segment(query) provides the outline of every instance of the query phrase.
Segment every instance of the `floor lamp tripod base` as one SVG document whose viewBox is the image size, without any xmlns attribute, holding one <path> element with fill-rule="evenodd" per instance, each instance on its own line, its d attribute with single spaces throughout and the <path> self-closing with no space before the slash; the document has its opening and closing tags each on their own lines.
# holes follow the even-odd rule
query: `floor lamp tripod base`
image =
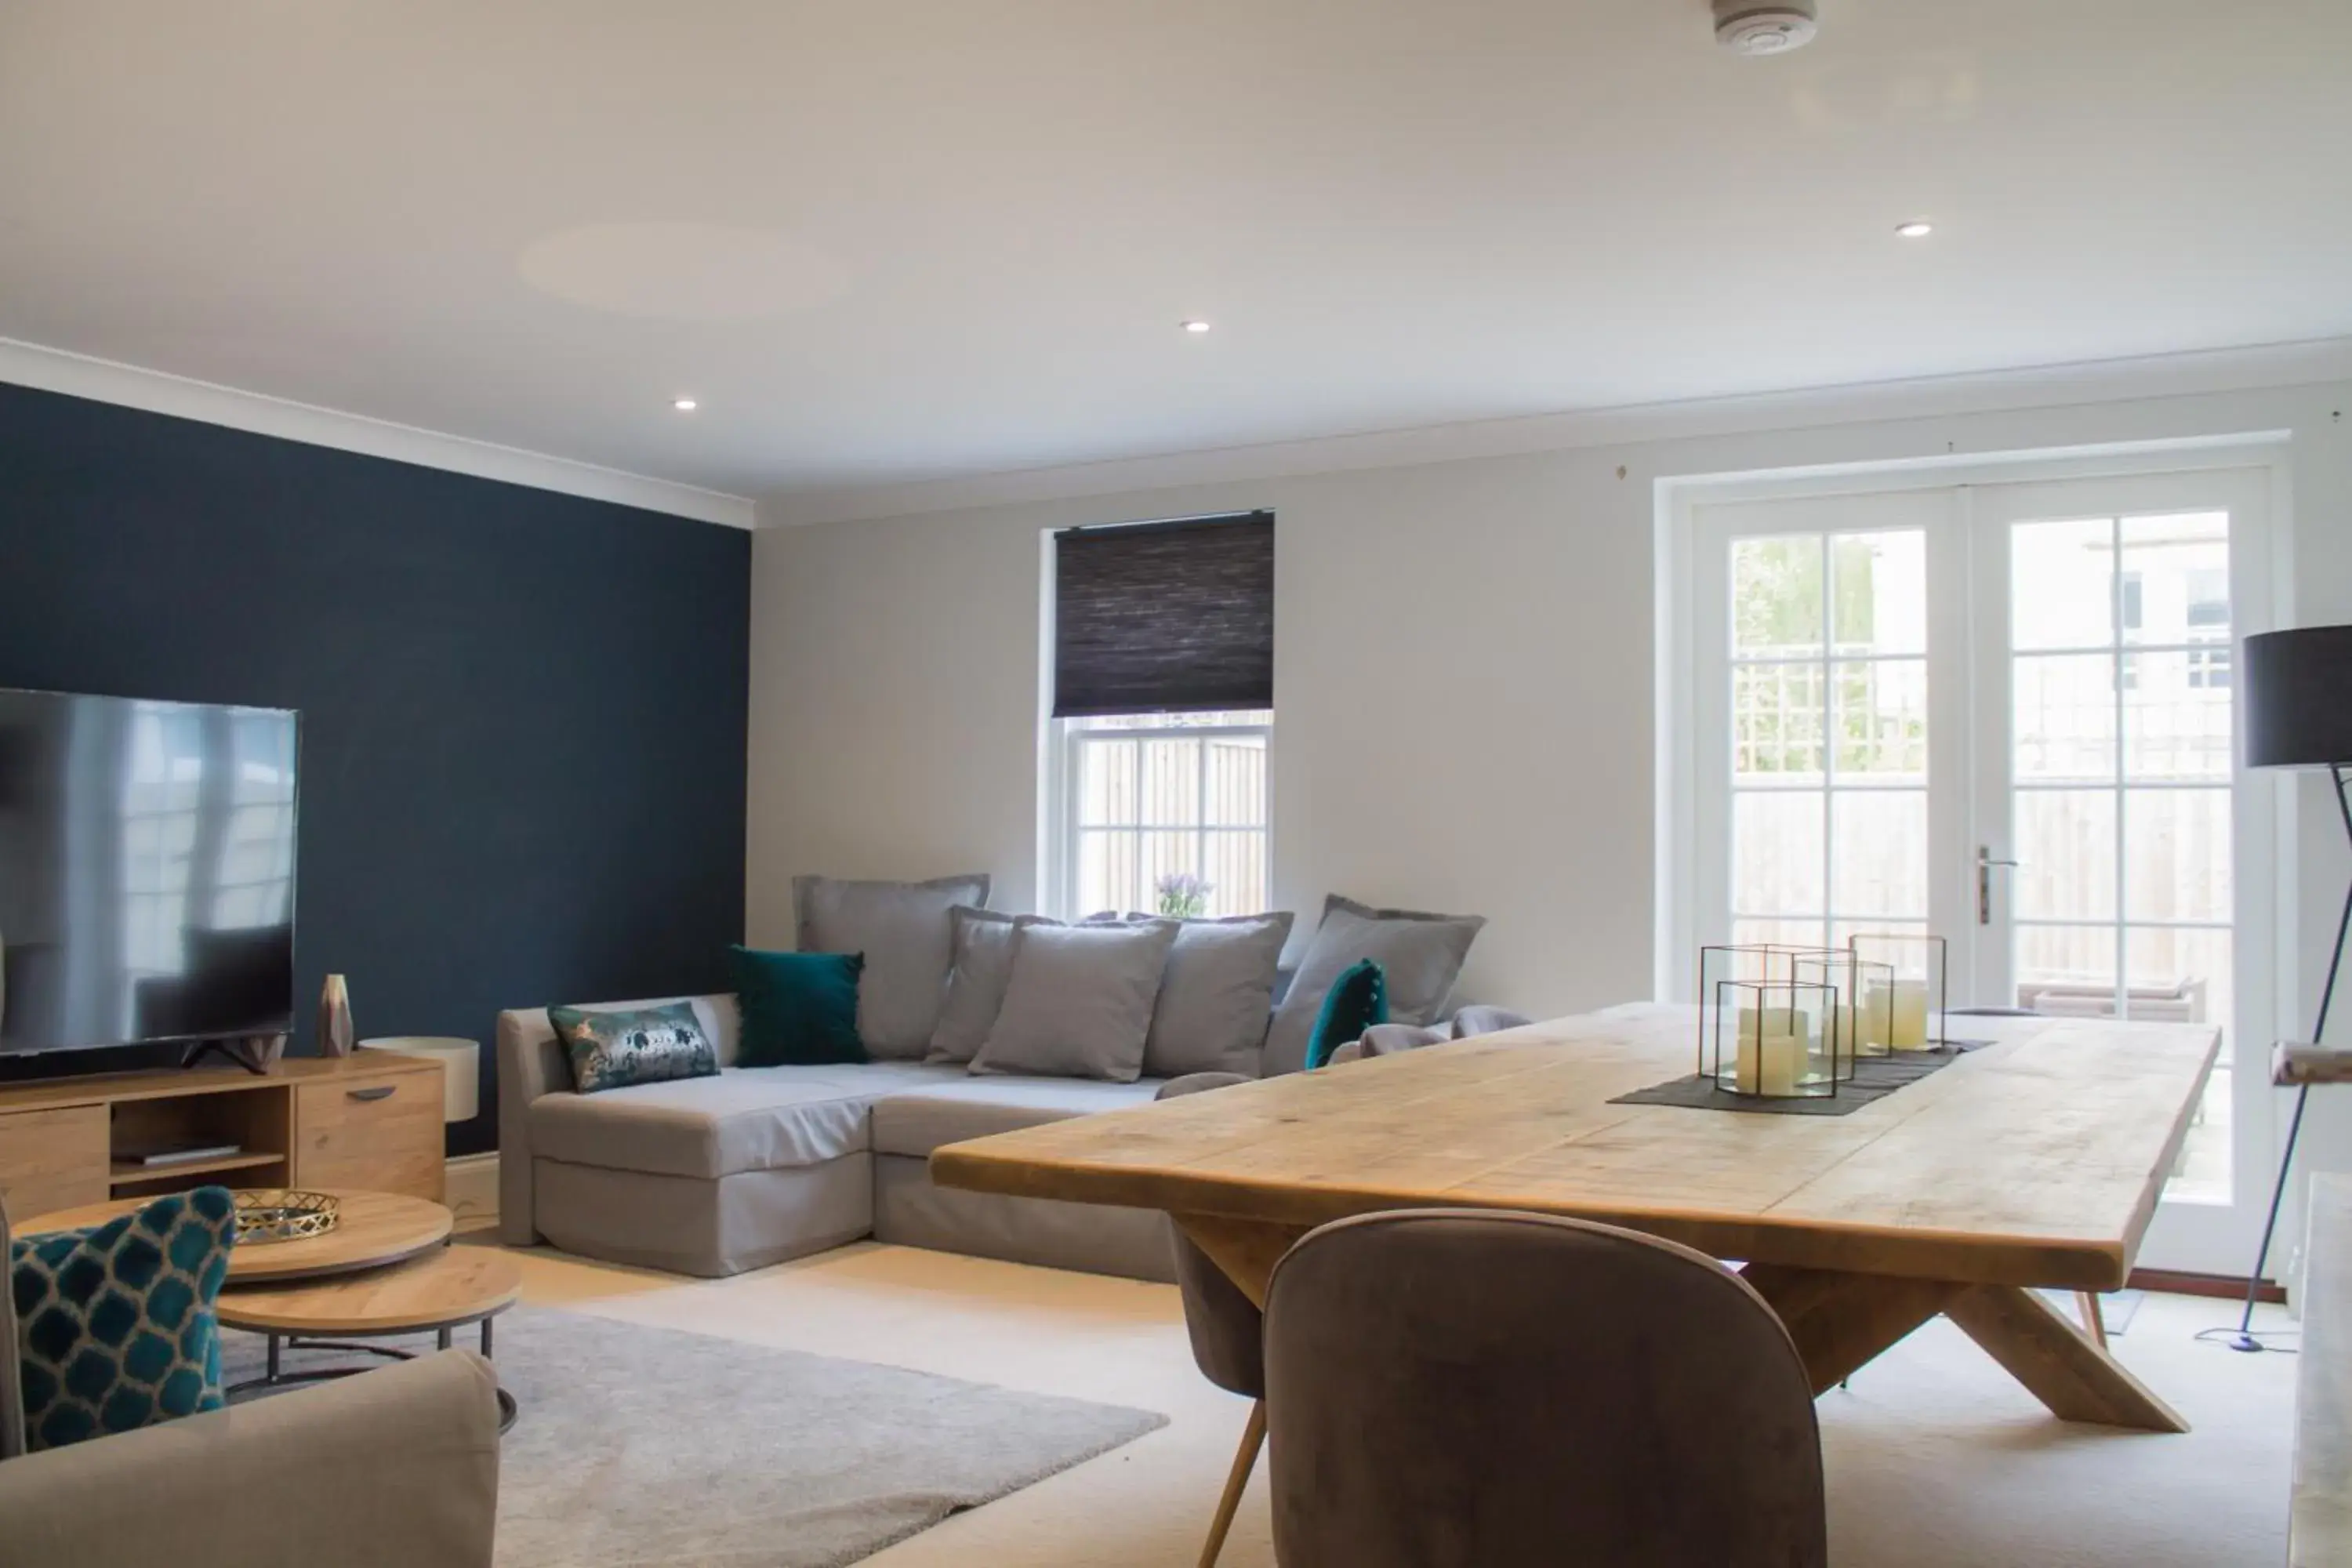
<svg viewBox="0 0 2352 1568">
<path fill-rule="evenodd" d="M 2256 1261 L 2249 1278 L 2243 1312 L 2235 1334 L 2225 1342 L 2234 1351 L 2252 1353 L 2266 1348 L 2250 1328 L 2285 1188 L 2290 1176 L 2310 1091 L 2315 1083 L 2352 1081 L 2352 1053 L 2333 1053 L 2321 1048 L 2347 938 L 2352 932 L 2352 887 L 2348 887 L 2313 1032 L 2314 1045 L 2305 1051 L 2282 1046 L 2274 1055 L 2273 1084 L 2298 1089 L 2296 1103 L 2274 1184 Z M 2331 769 L 2339 811 L 2348 838 L 2352 838 L 2352 772 L 2340 765 Z"/>
<path fill-rule="evenodd" d="M 2261 1352 L 2268 1348 L 2250 1331 L 2252 1313 L 2259 1293 L 2262 1276 L 2294 1157 L 2310 1088 L 2308 1082 L 2301 1084 L 2286 1144 L 2265 1224 L 2261 1249 L 2253 1270 L 2250 1276 L 2244 1310 L 2235 1334 L 2226 1342 L 2228 1348 L 2240 1352 Z"/>
</svg>

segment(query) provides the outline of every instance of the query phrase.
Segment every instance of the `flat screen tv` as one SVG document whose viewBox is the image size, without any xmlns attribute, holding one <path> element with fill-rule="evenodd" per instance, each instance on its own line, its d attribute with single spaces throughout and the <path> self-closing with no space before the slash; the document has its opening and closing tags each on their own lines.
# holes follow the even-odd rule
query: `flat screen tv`
<svg viewBox="0 0 2352 1568">
<path fill-rule="evenodd" d="M 291 1032 L 296 870 L 298 716 L 288 710 L 0 689 L 0 1054 L 32 1053 L 157 1042 L 196 1042 Z"/>
</svg>

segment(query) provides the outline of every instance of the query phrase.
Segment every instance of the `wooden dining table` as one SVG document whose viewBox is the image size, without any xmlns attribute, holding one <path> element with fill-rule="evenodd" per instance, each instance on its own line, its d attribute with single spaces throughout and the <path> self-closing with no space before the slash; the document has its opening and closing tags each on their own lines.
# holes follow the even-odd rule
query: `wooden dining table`
<svg viewBox="0 0 2352 1568">
<path fill-rule="evenodd" d="M 1785 1322 L 1820 1394 L 1938 1314 L 1946 1315 L 2061 1418 L 2149 1431 L 2187 1431 L 2184 1420 L 2039 1291 L 2111 1291 L 2124 1286 L 2199 1102 L 2220 1041 L 2211 1026 L 2050 1019 L 1953 1018 L 1954 1029 L 1988 1041 L 1923 1078 L 1843 1115 L 1779 1114 L 1614 1101 L 1697 1068 L 1697 1010 L 1637 1004 L 1493 1035 L 950 1144 L 930 1157 L 936 1183 L 985 1193 L 1163 1210 L 1261 1307 L 1276 1262 L 1312 1226 L 1368 1211 L 1433 1207 L 1508 1208 L 1608 1223 L 1682 1243 L 1736 1266 Z"/>
</svg>

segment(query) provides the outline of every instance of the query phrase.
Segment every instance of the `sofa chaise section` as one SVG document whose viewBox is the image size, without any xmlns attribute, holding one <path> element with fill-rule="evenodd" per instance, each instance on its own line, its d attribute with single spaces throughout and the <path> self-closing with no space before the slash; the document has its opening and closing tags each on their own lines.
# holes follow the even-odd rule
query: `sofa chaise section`
<svg viewBox="0 0 2352 1568">
<path fill-rule="evenodd" d="M 690 1001 L 711 1036 L 723 1070 L 717 1076 L 577 1094 L 544 1009 L 512 1010 L 499 1016 L 501 1233 L 518 1246 L 541 1238 L 582 1256 L 700 1276 L 720 1277 L 831 1248 L 872 1232 L 874 1184 L 869 1110 L 876 1100 L 896 1089 L 962 1074 L 908 1061 L 750 1069 L 734 1066 L 738 1034 L 732 996 L 666 999 Z M 649 1002 L 604 1005 L 617 1009 L 660 1005 Z"/>
</svg>

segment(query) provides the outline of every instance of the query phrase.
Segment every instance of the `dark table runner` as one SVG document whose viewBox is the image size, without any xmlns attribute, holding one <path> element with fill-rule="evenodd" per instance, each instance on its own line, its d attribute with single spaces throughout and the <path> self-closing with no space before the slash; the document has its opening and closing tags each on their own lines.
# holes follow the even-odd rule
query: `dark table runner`
<svg viewBox="0 0 2352 1568">
<path fill-rule="evenodd" d="M 1754 1113 L 1843 1116 L 1922 1079 L 1958 1059 L 1959 1055 L 1991 1042 L 1955 1039 L 1948 1049 L 1901 1053 L 1857 1059 L 1853 1079 L 1838 1084 L 1835 1095 L 1785 1097 L 1745 1096 L 1722 1089 L 1705 1075 L 1691 1074 L 1613 1098 L 1609 1103 L 1658 1105 Z"/>
</svg>

